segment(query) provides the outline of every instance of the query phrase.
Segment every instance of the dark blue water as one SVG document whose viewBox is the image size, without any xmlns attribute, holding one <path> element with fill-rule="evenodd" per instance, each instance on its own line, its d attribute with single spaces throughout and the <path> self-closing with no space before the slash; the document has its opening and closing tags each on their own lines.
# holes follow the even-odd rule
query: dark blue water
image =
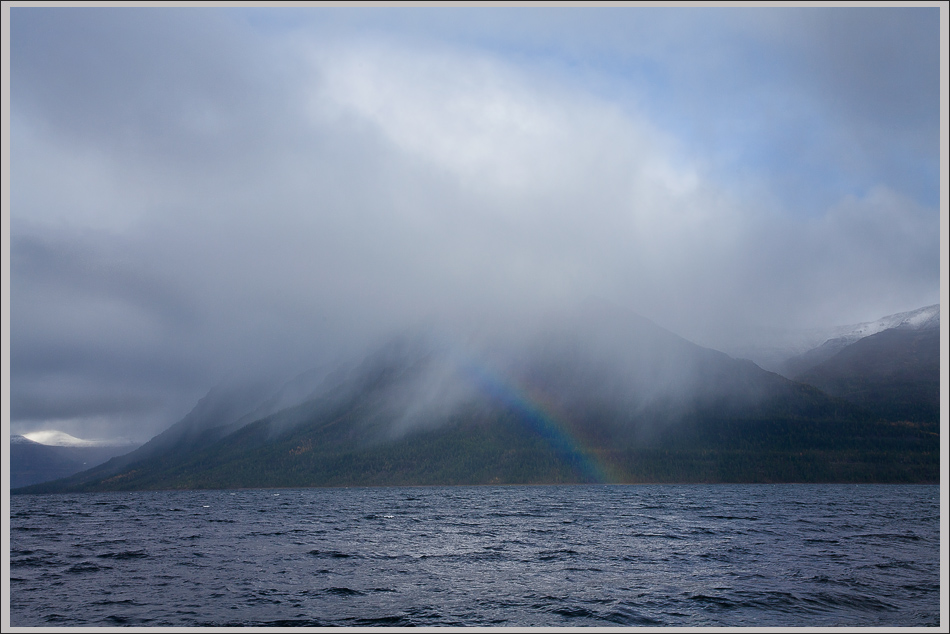
<svg viewBox="0 0 950 634">
<path fill-rule="evenodd" d="M 939 486 L 850 485 L 654 485 L 648 486 L 476 487 L 149 492 L 11 497 L 11 624 L 15 626 L 286 626 L 435 626 L 939 626 Z"/>
</svg>

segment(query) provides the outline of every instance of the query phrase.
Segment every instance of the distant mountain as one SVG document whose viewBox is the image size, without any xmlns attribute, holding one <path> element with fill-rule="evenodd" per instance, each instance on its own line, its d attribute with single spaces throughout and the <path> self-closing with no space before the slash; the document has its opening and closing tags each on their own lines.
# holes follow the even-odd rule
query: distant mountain
<svg viewBox="0 0 950 634">
<path fill-rule="evenodd" d="M 786 360 L 780 369 L 782 375 L 793 378 L 829 359 L 846 347 L 863 338 L 891 329 L 910 331 L 935 330 L 939 328 L 940 305 L 933 305 L 915 310 L 887 316 L 875 321 L 839 327 L 829 332 L 827 338 L 819 345 Z"/>
<path fill-rule="evenodd" d="M 252 389 L 211 391 L 186 418 L 133 453 L 55 483 L 29 487 L 19 492 L 36 492 L 131 489 L 584 482 L 716 482 L 833 481 L 925 482 L 938 480 L 939 450 L 936 435 L 926 426 L 887 424 L 865 408 L 683 339 L 640 316 L 597 304 L 548 320 L 534 337 L 474 343 L 424 333 L 397 338 L 382 346 L 351 371 L 330 376 L 308 376 L 268 397 Z"/>
<path fill-rule="evenodd" d="M 862 338 L 844 347 L 827 359 L 799 374 L 796 379 L 866 408 L 885 419 L 935 423 L 939 422 L 940 398 L 940 330 L 934 326 L 920 328 L 897 326 Z"/>
<path fill-rule="evenodd" d="M 85 439 L 79 438 L 58 430 L 42 430 L 44 431 L 31 432 L 23 435 L 22 438 L 49 446 L 74 447 L 127 447 L 131 450 L 141 444 L 127 439 Z"/>
<path fill-rule="evenodd" d="M 936 304 L 914 310 L 886 316 L 874 321 L 854 325 L 838 327 L 836 336 L 849 338 L 855 340 L 893 328 L 913 330 L 925 330 L 939 327 L 940 305 Z"/>
<path fill-rule="evenodd" d="M 152 460 L 162 463 L 190 453 L 212 444 L 247 424 L 276 412 L 289 405 L 296 404 L 313 395 L 323 381 L 329 380 L 322 373 L 312 370 L 297 377 L 279 389 L 275 389 L 270 381 L 239 381 L 212 388 L 184 418 L 133 451 L 112 454 L 91 470 L 95 477 L 106 479 L 123 471 L 130 465 Z M 82 469 L 76 469 L 70 473 L 76 473 Z"/>
<path fill-rule="evenodd" d="M 939 327 L 939 305 L 933 305 L 910 311 L 889 315 L 873 321 L 840 326 L 799 329 L 790 329 L 762 327 L 743 331 L 739 337 L 726 341 L 720 341 L 716 347 L 736 358 L 750 359 L 763 368 L 790 378 L 825 360 L 844 347 L 863 337 L 894 327 L 909 328 L 919 328 Z"/>
<path fill-rule="evenodd" d="M 136 448 L 136 444 L 109 444 L 102 442 L 93 442 L 86 444 L 82 442 L 65 445 L 42 444 L 20 435 L 10 435 L 10 489 L 55 480 L 81 472 L 106 461 L 115 456 L 126 453 Z"/>
</svg>

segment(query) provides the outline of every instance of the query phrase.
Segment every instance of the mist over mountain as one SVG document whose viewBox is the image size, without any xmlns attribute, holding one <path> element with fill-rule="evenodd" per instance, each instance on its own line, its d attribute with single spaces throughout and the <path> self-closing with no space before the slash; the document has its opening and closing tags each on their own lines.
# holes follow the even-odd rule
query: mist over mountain
<svg viewBox="0 0 950 634">
<path fill-rule="evenodd" d="M 579 482 L 734 481 L 935 481 L 939 458 L 935 420 L 929 414 L 901 419 L 907 423 L 895 428 L 880 399 L 859 398 L 831 376 L 858 377 L 846 359 L 808 378 L 810 385 L 769 372 L 748 361 L 696 345 L 636 314 L 594 302 L 546 317 L 530 337 L 509 333 L 464 337 L 438 330 L 413 330 L 385 341 L 349 368 L 304 373 L 278 390 L 262 384 L 214 388 L 185 418 L 135 451 L 65 480 L 28 489 L 34 491 L 159 488 Z M 883 344 L 896 361 L 896 351 L 908 349 L 908 359 L 895 362 L 899 371 L 923 359 L 928 369 L 921 390 L 932 396 L 932 365 L 939 358 L 938 341 L 924 331 L 892 329 L 861 340 L 858 352 Z M 882 366 L 868 375 L 868 388 L 879 393 L 895 373 Z"/>
<path fill-rule="evenodd" d="M 825 342 L 827 325 L 857 323 L 938 301 L 941 292 L 940 31 L 935 7 L 819 11 L 811 7 L 716 11 L 657 7 L 402 9 L 320 6 L 297 10 L 227 7 L 198 10 L 23 8 L 10 10 L 9 172 L 8 288 L 10 433 L 55 429 L 79 437 L 151 439 L 185 416 L 212 386 L 226 386 L 237 373 L 254 380 L 288 379 L 312 367 L 359 362 L 370 343 L 427 320 L 458 331 L 451 337 L 478 351 L 492 339 L 464 332 L 482 320 L 506 322 L 515 343 L 537 335 L 546 314 L 593 294 L 636 312 L 693 342 L 777 371 L 749 346 L 799 354 Z M 797 342 L 802 330 L 824 338 Z"/>
</svg>

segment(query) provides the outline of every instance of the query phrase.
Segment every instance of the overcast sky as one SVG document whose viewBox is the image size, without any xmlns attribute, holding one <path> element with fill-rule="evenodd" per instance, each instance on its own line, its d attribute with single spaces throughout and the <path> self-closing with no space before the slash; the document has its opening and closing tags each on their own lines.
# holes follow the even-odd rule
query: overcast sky
<svg viewBox="0 0 950 634">
<path fill-rule="evenodd" d="M 939 204 L 940 33 L 938 9 L 197 9 L 12 9 L 10 25 L 11 429 L 13 433 L 55 428 L 83 438 L 121 436 L 145 440 L 182 417 L 214 383 L 245 373 L 283 376 L 345 356 L 374 337 L 407 324 L 521 319 L 593 296 L 634 311 L 699 344 L 723 348 L 743 333 L 855 323 L 939 302 Z"/>
</svg>

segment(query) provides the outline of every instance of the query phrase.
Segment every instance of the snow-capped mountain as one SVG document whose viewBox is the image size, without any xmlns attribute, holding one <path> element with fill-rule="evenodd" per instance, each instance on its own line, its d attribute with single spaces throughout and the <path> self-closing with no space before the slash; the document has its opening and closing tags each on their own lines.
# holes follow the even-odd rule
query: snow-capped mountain
<svg viewBox="0 0 950 634">
<path fill-rule="evenodd" d="M 64 447 L 121 447 L 140 444 L 127 439 L 122 438 L 103 440 L 92 440 L 79 438 L 58 430 L 44 430 L 23 434 L 22 437 L 28 440 L 42 445 Z"/>
<path fill-rule="evenodd" d="M 113 457 L 127 453 L 136 448 L 137 443 L 123 439 L 114 439 L 106 441 L 84 440 L 59 431 L 48 430 L 20 435 L 10 434 L 10 463 L 9 467 L 10 487 L 14 488 L 65 477 L 102 463 Z"/>
<path fill-rule="evenodd" d="M 867 337 L 879 334 L 887 330 L 896 329 L 904 331 L 921 331 L 939 328 L 940 308 L 938 304 L 926 307 L 883 317 L 877 320 L 833 329 L 825 341 L 803 353 L 788 358 L 777 370 L 788 378 L 793 378 L 827 360 L 854 343 Z"/>
<path fill-rule="evenodd" d="M 940 306 L 937 304 L 886 316 L 873 321 L 840 326 L 792 331 L 747 332 L 743 342 L 723 343 L 715 347 L 736 358 L 750 359 L 763 368 L 791 378 L 799 372 L 828 358 L 845 347 L 863 338 L 894 328 L 920 330 L 939 327 Z M 803 365 L 798 359 L 806 361 Z"/>
<path fill-rule="evenodd" d="M 850 343 L 862 338 L 893 328 L 920 330 L 939 327 L 940 308 L 939 303 L 931 306 L 887 316 L 874 321 L 836 328 L 833 335 L 827 339 L 845 339 Z"/>
</svg>

